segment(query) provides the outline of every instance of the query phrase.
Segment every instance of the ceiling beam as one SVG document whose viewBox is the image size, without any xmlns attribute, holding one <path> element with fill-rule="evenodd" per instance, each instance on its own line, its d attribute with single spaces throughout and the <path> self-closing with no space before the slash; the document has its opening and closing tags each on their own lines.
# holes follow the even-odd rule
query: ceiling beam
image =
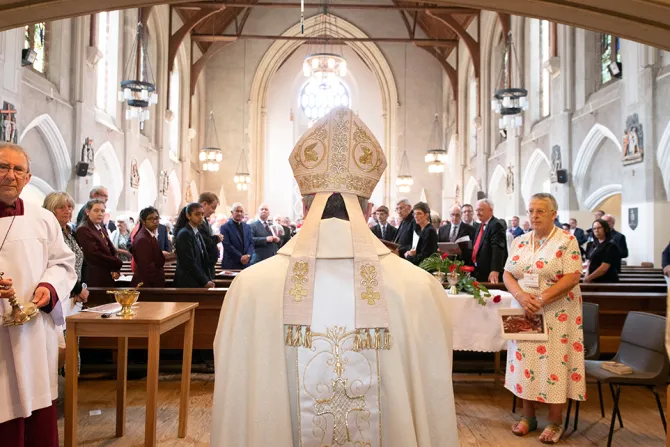
<svg viewBox="0 0 670 447">
<path fill-rule="evenodd" d="M 473 65 L 476 79 L 480 79 L 480 48 L 479 44 L 467 31 L 459 22 L 450 15 L 446 14 L 442 14 L 431 10 L 426 10 L 426 13 L 430 16 L 438 20 L 453 30 L 465 44 L 470 54 Z"/>
<path fill-rule="evenodd" d="M 458 101 L 458 77 L 457 70 L 447 61 L 445 56 L 438 48 L 432 47 L 420 47 L 436 58 L 444 70 L 450 82 L 452 93 L 454 100 Z"/>
<path fill-rule="evenodd" d="M 339 9 L 373 10 L 408 11 L 424 11 L 427 9 L 434 10 L 438 12 L 462 14 L 477 14 L 479 9 L 454 6 L 408 6 L 392 4 L 347 3 L 328 3 L 328 10 Z M 175 5 L 175 7 L 186 9 L 196 9 L 214 7 L 223 5 L 229 8 L 246 8 L 250 7 L 277 8 L 301 8 L 300 2 L 258 2 L 254 3 L 248 2 L 214 1 L 209 2 L 205 1 L 196 1 L 180 5 Z M 323 3 L 304 3 L 305 9 L 324 9 Z"/>
<path fill-rule="evenodd" d="M 168 73 L 173 71 L 175 61 L 178 50 L 186 36 L 200 23 L 207 18 L 226 8 L 222 6 L 217 9 L 209 9 L 200 11 L 182 25 L 182 27 L 170 36 L 168 50 Z"/>
<path fill-rule="evenodd" d="M 411 43 L 417 46 L 428 46 L 453 48 L 458 44 L 458 40 L 454 39 L 416 39 L 400 37 L 368 37 L 364 38 L 354 37 L 349 37 L 325 38 L 316 36 L 312 37 L 273 35 L 268 35 L 248 34 L 244 35 L 226 34 L 222 35 L 200 34 L 191 34 L 191 40 L 198 42 L 224 42 L 235 41 L 239 39 L 276 40 L 290 40 L 310 42 L 326 42 L 329 44 L 345 44 L 348 42 L 364 42 L 387 43 Z"/>
<path fill-rule="evenodd" d="M 229 41 L 227 42 L 217 42 L 211 45 L 203 54 L 198 60 L 193 63 L 191 67 L 190 82 L 190 93 L 191 97 L 194 95 L 196 86 L 199 78 L 205 66 L 210 59 L 221 49 L 233 41 Z"/>
</svg>

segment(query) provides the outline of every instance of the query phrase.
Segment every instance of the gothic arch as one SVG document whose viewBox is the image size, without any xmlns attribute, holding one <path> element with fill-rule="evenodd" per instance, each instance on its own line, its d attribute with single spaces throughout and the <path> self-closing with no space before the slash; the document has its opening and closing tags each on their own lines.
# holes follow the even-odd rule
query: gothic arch
<svg viewBox="0 0 670 447">
<path fill-rule="evenodd" d="M 533 191 L 533 184 L 538 170 L 544 163 L 550 170 L 551 164 L 546 154 L 539 148 L 533 152 L 525 169 L 521 187 L 522 195 L 524 202 L 528 203 L 532 195 L 539 191 Z"/>
<path fill-rule="evenodd" d="M 250 209 L 256 208 L 258 199 L 263 191 L 265 141 L 266 125 L 265 121 L 267 90 L 273 75 L 303 42 L 298 40 L 277 40 L 268 49 L 260 61 L 252 82 L 249 101 L 251 171 L 255 187 L 250 191 L 249 204 Z M 397 172 L 396 149 L 396 136 L 398 96 L 394 75 L 383 53 L 376 44 L 369 42 L 351 42 L 350 46 L 377 77 L 382 95 L 382 116 L 384 120 L 384 137 L 382 143 L 388 162 L 388 168 L 383 175 L 384 201 L 389 203 L 395 193 L 391 186 Z M 323 13 L 305 20 L 303 34 L 300 23 L 296 24 L 284 32 L 283 36 L 300 36 L 311 37 L 321 35 L 323 31 Z M 335 20 L 329 22 L 328 32 L 333 37 L 353 37 L 364 38 L 369 37 L 359 28 L 350 22 L 337 16 Z"/>
<path fill-rule="evenodd" d="M 606 138 L 611 140 L 619 151 L 622 152 L 621 145 L 612 131 L 603 125 L 596 123 L 589 132 L 582 143 L 578 151 L 574 166 L 573 178 L 576 189 L 578 193 L 578 198 L 583 199 L 584 188 L 587 174 L 593 159 L 598 149 Z"/>
<path fill-rule="evenodd" d="M 174 216 L 179 213 L 182 202 L 181 190 L 180 183 L 178 176 L 175 170 L 174 170 L 168 175 L 169 183 L 167 195 L 167 212 L 169 216 Z"/>
<path fill-rule="evenodd" d="M 666 193 L 667 200 L 670 200 L 670 122 L 668 122 L 660 141 L 657 151 L 657 162 L 660 169 Z"/>
<path fill-rule="evenodd" d="M 33 175 L 30 180 L 30 182 L 26 185 L 21 194 L 21 198 L 25 201 L 40 206 L 42 206 L 45 196 L 54 190 L 49 183 L 38 177 Z"/>
<path fill-rule="evenodd" d="M 107 206 L 108 210 L 115 210 L 120 196 L 123 189 L 124 179 L 123 171 L 115 150 L 111 143 L 108 141 L 103 143 L 96 152 L 94 157 L 95 171 L 93 178 L 93 183 L 105 186 L 108 190 L 109 197 Z"/>
<path fill-rule="evenodd" d="M 476 199 L 477 192 L 479 191 L 479 187 L 475 178 L 471 176 L 468 181 L 464 190 L 463 200 L 463 204 L 470 204 L 474 207 Z"/>
<path fill-rule="evenodd" d="M 149 159 L 145 159 L 139 166 L 138 172 L 139 170 L 140 181 L 138 195 L 138 211 L 149 206 L 154 206 L 158 195 L 157 181 L 157 177 L 153 167 Z"/>
<path fill-rule="evenodd" d="M 488 189 L 488 198 L 492 200 L 494 204 L 494 214 L 499 218 L 507 218 L 509 199 L 506 188 L 506 180 L 507 176 L 506 171 L 499 163 L 494 170 L 491 176 Z"/>
<path fill-rule="evenodd" d="M 22 141 L 26 134 L 35 127 L 48 145 L 50 160 L 53 166 L 56 180 L 56 190 L 65 191 L 72 171 L 72 165 L 69 152 L 61 133 L 53 119 L 47 114 L 42 114 L 34 119 L 28 124 L 20 135 L 19 142 Z"/>
<path fill-rule="evenodd" d="M 622 194 L 623 189 L 621 184 L 610 184 L 597 189 L 584 201 L 584 208 L 590 211 L 595 211 L 596 207 L 606 199 L 610 197 L 618 194 Z"/>
</svg>

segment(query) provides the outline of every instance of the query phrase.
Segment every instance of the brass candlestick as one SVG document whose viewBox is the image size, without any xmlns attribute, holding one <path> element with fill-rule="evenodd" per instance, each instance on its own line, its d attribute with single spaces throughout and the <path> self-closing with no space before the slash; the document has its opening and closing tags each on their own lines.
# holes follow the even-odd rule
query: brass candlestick
<svg viewBox="0 0 670 447">
<path fill-rule="evenodd" d="M 14 294 L 13 296 L 9 298 L 9 302 L 12 308 L 11 312 L 5 314 L 2 318 L 3 322 L 3 326 L 13 326 L 22 325 L 30 321 L 39 311 L 33 302 L 22 304 L 18 303 Z M 0 280 L 3 279 L 4 272 L 0 272 Z M 4 286 L 3 290 L 9 290 L 10 286 Z"/>
</svg>

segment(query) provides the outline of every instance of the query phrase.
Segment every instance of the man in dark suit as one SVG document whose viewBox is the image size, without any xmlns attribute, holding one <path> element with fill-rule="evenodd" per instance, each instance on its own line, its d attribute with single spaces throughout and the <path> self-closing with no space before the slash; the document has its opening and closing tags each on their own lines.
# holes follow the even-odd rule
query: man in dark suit
<svg viewBox="0 0 670 447">
<path fill-rule="evenodd" d="M 108 199 L 108 190 L 103 186 L 96 186 L 90 190 L 89 195 L 89 200 L 96 199 L 102 200 L 106 206 Z M 77 216 L 76 226 L 78 227 L 81 222 L 83 221 L 86 216 L 85 212 L 86 204 L 84 204 L 80 210 Z"/>
<path fill-rule="evenodd" d="M 107 229 L 110 234 L 114 232 L 117 228 L 114 222 L 115 221 L 111 219 L 111 214 L 107 212 L 106 211 L 103 221 L 104 225 Z"/>
<path fill-rule="evenodd" d="M 198 228 L 198 230 L 201 235 L 205 245 L 209 269 L 210 277 L 214 279 L 215 271 L 215 266 L 219 256 L 218 244 L 222 241 L 223 237 L 219 234 L 213 236 L 209 220 L 210 216 L 215 212 L 219 204 L 219 200 L 215 193 L 209 192 L 204 192 L 200 194 L 198 201 L 203 207 L 204 213 L 204 218 L 202 223 Z"/>
<path fill-rule="evenodd" d="M 165 256 L 169 255 L 171 251 L 170 243 L 168 235 L 168 230 L 166 226 L 162 224 L 158 224 L 157 235 L 157 240 L 159 247 Z"/>
<path fill-rule="evenodd" d="M 616 220 L 612 215 L 606 214 L 602 218 L 610 224 L 611 232 L 611 241 L 616 245 L 619 250 L 621 257 L 616 264 L 615 267 L 620 274 L 621 271 L 621 261 L 629 256 L 629 254 L 625 235 L 615 230 L 615 226 Z"/>
<path fill-rule="evenodd" d="M 382 205 L 378 207 L 376 211 L 376 215 L 378 223 L 372 229 L 373 234 L 381 240 L 394 241 L 397 234 L 398 230 L 389 223 L 388 224 L 389 211 L 387 207 Z"/>
<path fill-rule="evenodd" d="M 508 228 L 508 230 L 512 235 L 515 238 L 520 236 L 524 234 L 524 233 L 523 229 L 519 226 L 520 220 L 518 216 L 513 216 L 512 219 L 512 226 Z"/>
<path fill-rule="evenodd" d="M 440 227 L 438 231 L 438 242 L 454 242 L 457 240 L 466 236 L 470 238 L 471 244 L 474 244 L 475 230 L 472 226 L 467 224 L 461 220 L 462 212 L 460 207 L 456 205 L 450 211 L 450 222 Z M 470 249 L 460 251 L 460 249 L 452 253 L 457 255 L 458 259 L 462 261 L 467 265 L 472 265 L 472 250 Z"/>
<path fill-rule="evenodd" d="M 493 216 L 493 203 L 488 199 L 484 199 L 477 202 L 476 207 L 476 213 L 481 223 L 479 230 L 476 234 L 473 249 L 472 259 L 475 266 L 474 277 L 481 282 L 486 282 L 497 283 L 502 281 L 502 275 L 507 256 L 507 245 L 504 225 L 498 219 Z"/>
<path fill-rule="evenodd" d="M 251 265 L 255 264 L 276 255 L 279 247 L 280 239 L 277 234 L 270 219 L 270 213 L 269 206 L 263 202 L 259 208 L 259 219 L 250 224 L 254 248 L 254 252 L 251 261 Z"/>
<path fill-rule="evenodd" d="M 412 249 L 413 244 L 414 234 L 418 236 L 416 223 L 414 218 L 414 214 L 412 210 L 412 206 L 408 199 L 402 199 L 397 203 L 396 212 L 401 220 L 396 236 L 393 242 L 399 245 L 398 252 L 400 257 L 404 258 L 406 252 Z"/>
<path fill-rule="evenodd" d="M 474 216 L 474 207 L 470 204 L 465 204 L 461 206 L 462 221 L 467 224 L 472 226 L 475 230 L 476 233 L 479 228 L 479 223 L 475 221 Z"/>
<path fill-rule="evenodd" d="M 254 247 L 252 234 L 251 230 L 247 224 L 243 222 L 245 214 L 244 209 L 241 203 L 235 203 L 232 208 L 231 215 L 231 219 L 220 227 L 220 234 L 224 237 L 222 242 L 224 250 L 222 265 L 222 269 L 229 269 L 240 270 L 249 266 L 251 258 L 254 252 Z"/>
<path fill-rule="evenodd" d="M 281 226 L 283 230 L 283 234 L 279 234 L 280 242 L 280 247 L 282 247 L 289 242 L 292 236 L 291 235 L 290 221 L 288 218 L 284 217 L 277 216 L 275 219 L 275 224 Z"/>
<path fill-rule="evenodd" d="M 576 239 L 583 257 L 585 253 L 583 246 L 587 241 L 587 236 L 584 230 L 578 227 L 578 221 L 574 218 L 570 218 L 569 221 L 570 232 Z"/>
</svg>

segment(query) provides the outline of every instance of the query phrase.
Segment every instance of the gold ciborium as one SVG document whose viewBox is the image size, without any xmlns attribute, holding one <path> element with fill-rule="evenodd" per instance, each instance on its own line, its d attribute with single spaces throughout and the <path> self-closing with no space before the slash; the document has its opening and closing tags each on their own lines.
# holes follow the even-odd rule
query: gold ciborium
<svg viewBox="0 0 670 447">
<path fill-rule="evenodd" d="M 131 318 L 137 314 L 132 310 L 132 306 L 138 301 L 140 293 L 138 289 L 143 283 L 139 283 L 135 289 L 109 290 L 108 289 L 107 294 L 111 294 L 115 296 L 116 302 L 122 306 L 122 310 L 115 315 L 125 318 Z"/>
<path fill-rule="evenodd" d="M 17 302 L 15 295 L 9 298 L 9 302 L 12 308 L 11 312 L 7 313 L 2 316 L 3 324 L 5 326 L 12 326 L 23 325 L 32 319 L 39 311 L 33 302 L 25 303 L 19 303 Z M 0 272 L 0 280 L 3 279 L 4 272 Z M 3 290 L 7 290 L 11 287 L 6 286 Z"/>
<path fill-rule="evenodd" d="M 450 272 L 445 276 L 447 276 L 447 280 L 451 287 L 450 286 L 449 294 L 452 295 L 457 295 L 458 293 L 457 287 L 456 287 L 459 281 L 460 277 L 459 273 L 455 272 Z"/>
</svg>

